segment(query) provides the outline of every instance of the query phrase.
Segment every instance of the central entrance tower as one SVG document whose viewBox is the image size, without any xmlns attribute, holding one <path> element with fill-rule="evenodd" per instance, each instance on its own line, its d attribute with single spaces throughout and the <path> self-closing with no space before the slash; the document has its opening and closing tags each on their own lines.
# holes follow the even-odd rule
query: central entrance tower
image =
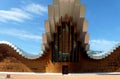
<svg viewBox="0 0 120 79">
<path fill-rule="evenodd" d="M 47 33 L 43 34 L 43 42 L 42 46 L 43 52 L 50 53 L 51 53 L 50 61 L 53 63 L 61 63 L 61 66 L 64 67 L 64 65 L 67 66 L 69 65 L 66 63 L 80 63 L 80 53 L 84 53 L 88 51 L 89 49 L 89 34 L 87 32 L 88 25 L 88 21 L 84 19 L 85 15 L 85 5 L 80 4 L 80 0 L 54 0 L 54 4 L 53 5 L 49 5 L 48 7 L 49 19 L 45 21 L 45 28 L 46 32 Z M 63 69 L 65 68 L 60 68 Z"/>
</svg>

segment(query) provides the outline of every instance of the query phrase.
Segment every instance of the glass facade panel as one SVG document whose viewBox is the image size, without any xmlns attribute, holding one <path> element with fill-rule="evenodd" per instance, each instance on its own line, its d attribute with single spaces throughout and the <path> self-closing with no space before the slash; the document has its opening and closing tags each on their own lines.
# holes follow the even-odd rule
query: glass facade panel
<svg viewBox="0 0 120 79">
<path fill-rule="evenodd" d="M 76 42 L 77 44 L 76 37 L 77 39 L 76 34 L 74 31 L 75 27 L 72 25 L 70 25 L 70 22 L 62 22 L 61 25 L 57 25 L 56 28 L 57 30 L 55 34 L 54 32 L 54 36 L 53 49 L 53 53 L 52 51 L 53 57 L 53 61 L 58 62 L 71 62 L 69 61 L 74 60 L 74 57 L 76 57 L 76 51 L 77 53 L 76 48 Z"/>
</svg>

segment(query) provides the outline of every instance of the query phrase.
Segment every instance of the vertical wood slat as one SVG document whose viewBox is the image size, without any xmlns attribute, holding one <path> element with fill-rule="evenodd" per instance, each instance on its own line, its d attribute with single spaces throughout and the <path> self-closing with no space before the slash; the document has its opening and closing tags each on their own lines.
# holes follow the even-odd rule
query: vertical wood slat
<svg viewBox="0 0 120 79">
<path fill-rule="evenodd" d="M 44 44 L 40 45 L 42 46 L 42 51 L 45 52 L 45 45 Z"/>
<path fill-rule="evenodd" d="M 59 0 L 60 12 L 60 16 L 61 16 L 65 17 L 64 16 L 65 5 L 64 0 Z"/>
<path fill-rule="evenodd" d="M 54 39 L 52 43 L 51 42 L 52 46 L 52 59 L 51 57 L 53 63 L 54 61 Z M 53 36 L 54 38 L 54 35 Z"/>
<path fill-rule="evenodd" d="M 53 18 L 54 16 L 54 5 L 48 5 L 48 16 L 49 18 Z"/>
<path fill-rule="evenodd" d="M 59 44 L 60 38 L 59 37 L 60 31 L 60 27 L 56 28 L 58 29 L 58 37 L 57 35 L 58 39 L 58 59 L 59 57 L 59 53 L 60 49 L 59 51 L 60 47 L 60 42 Z"/>
<path fill-rule="evenodd" d="M 85 5 L 80 5 L 80 18 L 84 18 L 85 17 L 86 7 Z"/>
<path fill-rule="evenodd" d="M 77 55 L 78 49 L 77 38 L 77 32 L 75 35 L 75 40 L 76 46 L 74 54 L 75 52 L 75 62 L 77 62 Z"/>
<path fill-rule="evenodd" d="M 79 14 L 80 16 L 80 4 L 76 4 L 74 5 L 73 14 L 73 18 L 76 23 L 80 17 Z"/>
<path fill-rule="evenodd" d="M 50 32 L 50 25 L 48 20 L 46 20 L 45 23 L 45 30 L 46 32 Z"/>
<path fill-rule="evenodd" d="M 49 5 L 48 8 L 48 12 L 50 25 L 50 29 L 52 33 L 55 31 L 55 27 L 54 18 L 54 6 L 53 5 Z"/>
<path fill-rule="evenodd" d="M 47 39 L 47 35 L 46 34 L 42 34 L 43 43 L 47 44 L 48 43 Z"/>
<path fill-rule="evenodd" d="M 89 43 L 89 34 L 87 32 L 83 32 L 82 35 L 82 46 L 86 46 L 84 45 Z"/>
<path fill-rule="evenodd" d="M 66 14 L 69 15 L 69 12 L 70 0 L 64 0 L 64 6 L 65 4 L 64 11 L 64 17 Z"/>
<path fill-rule="evenodd" d="M 50 32 L 46 32 L 48 44 L 52 41 L 51 33 Z"/>
<path fill-rule="evenodd" d="M 84 43 L 87 44 L 89 43 L 89 34 L 88 33 L 86 34 L 85 35 Z"/>
<path fill-rule="evenodd" d="M 75 4 L 80 4 L 80 0 L 75 0 Z"/>
<path fill-rule="evenodd" d="M 83 25 L 84 21 L 84 18 L 79 18 L 77 22 L 77 31 L 78 33 L 82 32 Z"/>
<path fill-rule="evenodd" d="M 59 5 L 54 5 L 54 12 L 55 16 L 54 14 L 55 19 L 55 23 L 59 22 L 60 14 L 60 9 Z"/>
<path fill-rule="evenodd" d="M 75 6 L 74 1 L 75 0 L 70 0 L 69 5 L 70 5 L 69 8 L 69 14 L 67 15 L 72 16 L 73 16 L 74 4 Z"/>
<path fill-rule="evenodd" d="M 59 4 L 59 0 L 54 0 L 54 4 Z"/>
<path fill-rule="evenodd" d="M 43 43 L 45 46 L 45 48 L 49 48 L 48 41 L 47 34 L 42 34 Z"/>
<path fill-rule="evenodd" d="M 82 32 L 87 32 L 88 30 L 88 21 L 86 20 L 84 20 L 82 28 Z"/>
<path fill-rule="evenodd" d="M 85 51 L 89 51 L 89 46 L 90 48 L 89 44 L 86 44 L 85 47 Z"/>
<path fill-rule="evenodd" d="M 72 38 L 71 36 L 72 40 L 71 38 L 72 44 L 72 61 L 74 61 L 74 40 L 73 42 L 74 38 L 73 35 L 74 37 L 74 29 L 72 25 L 71 30 L 71 34 Z"/>
<path fill-rule="evenodd" d="M 51 33 L 54 33 L 55 31 L 55 25 L 54 18 L 50 18 L 49 20 L 51 29 Z"/>
</svg>

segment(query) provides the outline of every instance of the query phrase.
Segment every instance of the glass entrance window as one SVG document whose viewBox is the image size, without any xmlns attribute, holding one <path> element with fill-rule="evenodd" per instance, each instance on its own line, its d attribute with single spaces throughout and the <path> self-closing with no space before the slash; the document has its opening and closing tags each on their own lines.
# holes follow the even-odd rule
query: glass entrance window
<svg viewBox="0 0 120 79">
<path fill-rule="evenodd" d="M 75 38 L 76 34 L 74 32 L 74 28 L 75 30 L 74 26 L 70 26 L 70 22 L 62 22 L 61 25 L 56 26 L 57 31 L 55 32 L 53 38 L 54 36 L 53 50 L 52 55 L 53 53 L 52 57 L 53 55 L 53 61 L 58 62 L 69 62 L 75 57 L 72 57 L 73 55 L 76 51 L 76 36 Z"/>
</svg>

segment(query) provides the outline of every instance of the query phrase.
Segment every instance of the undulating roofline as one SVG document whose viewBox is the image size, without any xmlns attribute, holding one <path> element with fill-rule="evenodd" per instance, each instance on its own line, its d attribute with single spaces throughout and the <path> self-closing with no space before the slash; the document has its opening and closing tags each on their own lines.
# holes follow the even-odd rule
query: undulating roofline
<svg viewBox="0 0 120 79">
<path fill-rule="evenodd" d="M 17 52 L 17 53 L 25 58 L 30 59 L 36 59 L 42 56 L 42 54 L 35 55 L 24 52 L 23 50 L 19 48 L 15 45 L 10 42 L 6 41 L 0 41 L 0 45 L 4 44 L 11 47 L 11 48 Z"/>
<path fill-rule="evenodd" d="M 99 52 L 95 52 L 93 55 L 92 51 L 88 51 L 87 54 L 89 57 L 96 60 L 105 58 L 112 54 L 116 49 L 120 47 L 120 43 L 116 44 L 113 48 L 108 51 L 97 53 Z"/>
</svg>

